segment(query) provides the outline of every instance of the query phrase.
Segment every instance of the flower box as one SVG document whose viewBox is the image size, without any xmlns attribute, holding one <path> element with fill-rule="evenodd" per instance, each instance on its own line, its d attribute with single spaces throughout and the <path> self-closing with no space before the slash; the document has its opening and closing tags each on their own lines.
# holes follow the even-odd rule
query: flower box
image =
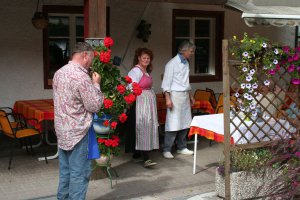
<svg viewBox="0 0 300 200">
<path fill-rule="evenodd" d="M 233 172 L 230 174 L 231 192 L 231 200 L 237 200 L 255 198 L 267 196 L 271 195 L 268 190 L 273 182 L 281 174 L 278 170 L 268 169 L 264 170 L 266 171 L 256 172 L 247 172 L 243 171 L 239 172 Z M 219 174 L 218 167 L 216 173 L 216 181 L 215 179 L 216 187 L 216 192 L 219 197 L 225 198 L 225 177 Z"/>
</svg>

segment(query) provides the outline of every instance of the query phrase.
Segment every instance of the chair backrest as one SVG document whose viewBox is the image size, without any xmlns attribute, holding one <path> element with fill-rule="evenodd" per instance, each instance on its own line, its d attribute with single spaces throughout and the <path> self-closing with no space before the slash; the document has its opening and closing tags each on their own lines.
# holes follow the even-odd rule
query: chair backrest
<svg viewBox="0 0 300 200">
<path fill-rule="evenodd" d="M 214 108 L 216 108 L 217 104 L 217 102 L 214 91 L 212 89 L 208 88 L 206 88 L 206 91 L 211 93 L 210 100 L 211 103 Z"/>
<path fill-rule="evenodd" d="M 222 104 L 221 106 L 219 106 L 216 110 L 216 114 L 223 113 L 224 113 L 223 106 Z"/>
<path fill-rule="evenodd" d="M 167 110 L 166 105 L 166 101 L 163 94 L 156 94 L 157 106 L 158 123 L 161 124 L 159 125 L 165 124 L 166 118 L 166 114 Z"/>
<path fill-rule="evenodd" d="M 0 111 L 0 123 L 2 130 L 5 134 L 9 134 L 13 135 L 13 131 L 9 120 L 7 115 L 5 111 L 1 110 Z"/>
<path fill-rule="evenodd" d="M 195 92 L 194 97 L 195 100 L 205 100 L 209 101 L 211 96 L 211 93 L 204 90 L 197 89 Z"/>
</svg>

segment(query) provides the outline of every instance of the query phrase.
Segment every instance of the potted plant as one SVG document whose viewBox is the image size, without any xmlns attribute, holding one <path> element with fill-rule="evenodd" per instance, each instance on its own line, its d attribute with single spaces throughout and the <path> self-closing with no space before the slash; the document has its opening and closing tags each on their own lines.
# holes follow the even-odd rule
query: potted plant
<svg viewBox="0 0 300 200">
<path fill-rule="evenodd" d="M 127 76 L 123 77 L 121 76 L 120 71 L 118 67 L 113 65 L 111 57 L 111 51 L 110 47 L 115 43 L 110 37 L 106 37 L 99 45 L 95 47 L 94 52 L 94 57 L 92 65 L 92 70 L 100 74 L 101 78 L 101 90 L 104 95 L 104 100 L 103 105 L 99 113 L 95 116 L 93 124 L 95 132 L 97 133 L 99 147 L 102 159 L 104 156 L 117 155 L 119 151 L 119 133 L 116 128 L 119 122 L 124 123 L 127 119 L 126 111 L 135 101 L 137 96 L 141 94 L 142 90 L 137 83 L 132 83 L 131 78 Z"/>
<path fill-rule="evenodd" d="M 287 47 L 289 46 L 284 46 L 283 48 L 283 52 L 284 52 L 282 60 L 282 64 L 286 69 L 291 76 L 291 84 L 299 85 L 300 83 L 300 47 L 293 48 Z"/>
</svg>

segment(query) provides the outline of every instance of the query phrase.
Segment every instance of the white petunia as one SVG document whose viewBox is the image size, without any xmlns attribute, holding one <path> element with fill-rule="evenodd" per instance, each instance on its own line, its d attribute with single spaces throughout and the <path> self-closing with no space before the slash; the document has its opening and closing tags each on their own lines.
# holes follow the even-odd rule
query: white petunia
<svg viewBox="0 0 300 200">
<path fill-rule="evenodd" d="M 248 52 L 243 52 L 243 56 L 246 57 L 248 57 L 249 53 L 248 55 Z"/>
<path fill-rule="evenodd" d="M 252 75 L 255 73 L 255 69 L 251 69 L 250 72 L 251 76 Z"/>
<path fill-rule="evenodd" d="M 243 67 L 242 70 L 243 72 L 247 72 L 248 71 L 247 67 Z"/>
<path fill-rule="evenodd" d="M 264 85 L 269 86 L 270 82 L 269 80 L 265 80 L 264 83 Z"/>
<path fill-rule="evenodd" d="M 255 92 L 252 94 L 256 95 L 259 93 Z"/>
<path fill-rule="evenodd" d="M 235 94 L 235 97 L 239 98 L 237 97 L 239 97 L 239 93 L 237 91 Z"/>
<path fill-rule="evenodd" d="M 239 98 L 237 99 L 238 103 L 242 103 L 242 99 Z"/>
<path fill-rule="evenodd" d="M 243 83 L 240 85 L 242 90 L 243 89 L 244 89 L 246 85 L 247 84 Z"/>
<path fill-rule="evenodd" d="M 252 109 L 252 110 L 256 108 L 256 105 L 254 104 L 250 104 L 250 109 Z"/>
<path fill-rule="evenodd" d="M 245 109 L 243 106 L 240 106 L 240 109 L 242 112 L 246 110 Z"/>
<path fill-rule="evenodd" d="M 265 70 L 269 69 L 265 66 L 262 68 Z"/>
<path fill-rule="evenodd" d="M 266 43 L 262 43 L 262 47 L 265 48 L 267 47 L 267 44 Z"/>
<path fill-rule="evenodd" d="M 252 95 L 249 94 L 247 98 L 247 100 L 251 101 L 253 99 Z"/>
<path fill-rule="evenodd" d="M 247 89 L 250 89 L 251 88 L 251 84 L 249 83 L 247 83 L 246 86 Z"/>
<path fill-rule="evenodd" d="M 257 111 L 255 110 L 252 111 L 252 116 L 255 116 L 253 117 L 257 116 Z"/>
<path fill-rule="evenodd" d="M 243 97 L 247 99 L 249 95 L 250 94 L 246 93 L 242 96 L 245 96 Z"/>
<path fill-rule="evenodd" d="M 252 86 L 253 89 L 257 89 L 258 88 L 258 84 L 256 83 L 255 82 Z"/>
<path fill-rule="evenodd" d="M 279 53 L 278 49 L 274 49 L 274 54 L 278 54 Z"/>
<path fill-rule="evenodd" d="M 252 88 L 251 88 L 247 91 L 250 93 L 251 93 L 255 90 Z"/>
<path fill-rule="evenodd" d="M 250 82 L 252 79 L 252 77 L 251 76 L 247 76 L 246 79 L 246 81 Z"/>
<path fill-rule="evenodd" d="M 278 64 L 278 60 L 274 59 L 273 62 L 275 65 Z"/>
</svg>

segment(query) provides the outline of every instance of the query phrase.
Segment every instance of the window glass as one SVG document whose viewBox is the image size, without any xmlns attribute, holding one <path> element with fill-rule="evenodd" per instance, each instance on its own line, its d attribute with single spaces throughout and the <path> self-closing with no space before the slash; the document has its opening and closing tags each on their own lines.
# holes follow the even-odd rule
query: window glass
<svg viewBox="0 0 300 200">
<path fill-rule="evenodd" d="M 210 50 L 210 46 L 209 43 L 210 43 L 209 39 L 196 39 L 195 42 L 196 47 L 195 56 L 195 73 L 209 73 L 209 61 L 210 53 L 209 55 Z"/>
<path fill-rule="evenodd" d="M 69 17 L 52 16 L 50 17 L 49 18 L 48 33 L 49 37 L 60 36 L 69 36 Z"/>
<path fill-rule="evenodd" d="M 84 35 L 84 18 L 80 16 L 81 17 L 77 16 L 79 17 L 76 17 L 76 36 L 79 37 L 83 37 Z"/>
<path fill-rule="evenodd" d="M 48 78 L 52 79 L 56 71 L 68 62 L 70 56 L 69 49 L 69 39 L 67 38 L 63 39 L 49 39 L 49 73 Z"/>
<path fill-rule="evenodd" d="M 198 37 L 209 37 L 210 35 L 210 21 L 208 20 L 195 20 L 195 36 Z"/>
<path fill-rule="evenodd" d="M 176 19 L 176 37 L 189 37 L 190 35 L 190 20 L 188 19 Z"/>
</svg>

